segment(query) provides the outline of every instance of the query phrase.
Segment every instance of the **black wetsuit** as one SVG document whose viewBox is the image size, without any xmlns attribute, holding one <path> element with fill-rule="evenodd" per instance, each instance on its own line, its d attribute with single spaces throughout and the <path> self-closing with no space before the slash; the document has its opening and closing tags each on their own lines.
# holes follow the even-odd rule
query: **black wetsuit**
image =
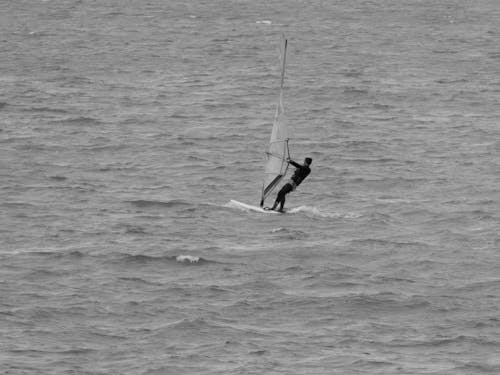
<svg viewBox="0 0 500 375">
<path fill-rule="evenodd" d="M 309 166 L 299 164 L 292 160 L 289 160 L 290 164 L 297 168 L 291 178 L 290 182 L 286 183 L 281 189 L 278 194 L 275 202 L 272 209 L 276 208 L 279 203 L 280 205 L 280 211 L 282 211 L 284 207 L 286 194 L 292 192 L 296 187 L 300 185 L 303 180 L 309 175 L 311 171 Z"/>
</svg>

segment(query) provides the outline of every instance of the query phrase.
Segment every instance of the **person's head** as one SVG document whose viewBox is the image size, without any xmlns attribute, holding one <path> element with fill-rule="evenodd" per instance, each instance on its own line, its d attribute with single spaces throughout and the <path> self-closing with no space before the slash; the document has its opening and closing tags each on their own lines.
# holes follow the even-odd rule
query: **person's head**
<svg viewBox="0 0 500 375">
<path fill-rule="evenodd" d="M 306 158 L 305 158 L 304 162 L 307 166 L 311 165 L 312 161 L 312 158 L 308 157 Z"/>
</svg>

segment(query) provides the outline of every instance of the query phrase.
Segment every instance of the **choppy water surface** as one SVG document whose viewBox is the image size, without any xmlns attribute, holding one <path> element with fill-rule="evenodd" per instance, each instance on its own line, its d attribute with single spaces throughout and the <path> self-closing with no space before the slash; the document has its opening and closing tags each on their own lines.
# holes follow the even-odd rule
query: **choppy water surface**
<svg viewBox="0 0 500 375">
<path fill-rule="evenodd" d="M 496 1 L 264 1 L 52 1 L 0 2 L 0 236 L 0 370 L 6 374 L 491 374 L 500 373 L 499 270 L 500 96 L 500 9 Z M 313 157 L 313 174 L 286 200 L 292 214 L 264 215 L 240 210 L 229 204 L 231 199 L 258 204 L 265 151 L 278 92 L 279 74 L 279 38 L 283 31 L 289 39 L 285 105 L 292 133 L 291 150 L 293 158 Z"/>
</svg>

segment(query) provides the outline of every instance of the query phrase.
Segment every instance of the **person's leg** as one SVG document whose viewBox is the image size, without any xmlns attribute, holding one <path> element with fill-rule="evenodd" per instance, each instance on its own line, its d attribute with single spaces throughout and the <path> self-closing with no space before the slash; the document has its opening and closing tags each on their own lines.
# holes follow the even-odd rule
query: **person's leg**
<svg viewBox="0 0 500 375">
<path fill-rule="evenodd" d="M 280 192 L 282 195 L 280 201 L 280 207 L 279 211 L 283 211 L 284 209 L 286 194 L 291 193 L 289 192 L 293 191 L 293 187 L 291 184 L 287 183 Z"/>
<path fill-rule="evenodd" d="M 287 192 L 287 187 L 289 184 L 287 183 L 281 188 L 277 195 L 277 197 L 271 209 L 274 210 L 275 210 L 279 203 L 280 205 L 281 201 L 285 199 L 285 195 Z"/>
<path fill-rule="evenodd" d="M 282 188 L 278 193 L 277 197 L 273 205 L 272 210 L 275 210 L 278 205 L 284 197 L 283 190 L 284 192 L 286 184 L 285 186 L 282 187 Z"/>
<path fill-rule="evenodd" d="M 280 207 L 278 211 L 282 212 L 284 211 L 285 199 L 286 194 L 283 194 L 283 196 L 280 203 Z"/>
</svg>

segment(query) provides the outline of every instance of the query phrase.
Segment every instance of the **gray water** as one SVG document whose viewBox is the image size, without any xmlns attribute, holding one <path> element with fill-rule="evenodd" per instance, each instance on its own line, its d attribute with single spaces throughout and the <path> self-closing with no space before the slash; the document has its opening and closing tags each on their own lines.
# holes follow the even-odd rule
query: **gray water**
<svg viewBox="0 0 500 375">
<path fill-rule="evenodd" d="M 500 254 L 500 130 L 500 7 L 496 0 L 389 1 L 159 1 L 22 0 L 0 1 L 0 371 L 5 374 L 500 374 Z M 290 39 L 284 101 L 292 136 L 290 146 L 293 159 L 313 158 L 312 173 L 286 201 L 292 213 L 266 216 L 229 205 L 231 199 L 258 205 L 266 147 L 279 87 L 279 40 L 282 32 Z"/>
</svg>

